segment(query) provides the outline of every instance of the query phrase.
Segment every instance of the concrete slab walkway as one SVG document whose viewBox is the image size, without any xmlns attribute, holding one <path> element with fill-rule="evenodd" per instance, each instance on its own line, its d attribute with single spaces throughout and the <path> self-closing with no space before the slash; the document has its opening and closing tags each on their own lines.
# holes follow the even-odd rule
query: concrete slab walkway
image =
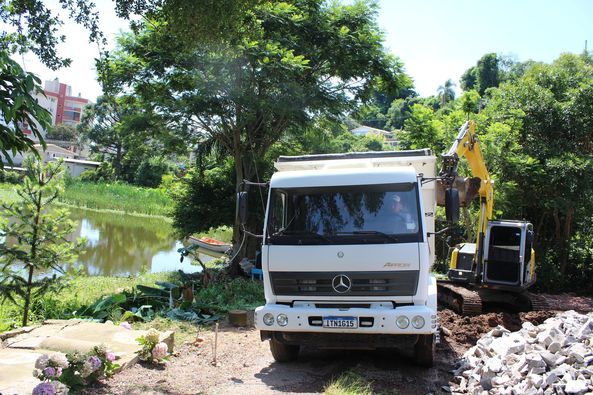
<svg viewBox="0 0 593 395">
<path fill-rule="evenodd" d="M 145 331 L 131 330 L 108 323 L 99 323 L 80 320 L 47 320 L 43 325 L 32 327 L 21 328 L 12 332 L 0 334 L 0 395 L 25 394 L 30 394 L 32 390 L 39 382 L 32 374 L 36 360 L 41 354 L 61 353 L 65 354 L 73 351 L 88 352 L 95 346 L 103 344 L 118 357 L 117 363 L 121 365 L 123 369 L 133 365 L 138 361 L 136 352 L 141 348 L 135 340 L 146 332 Z M 173 332 L 165 332 L 160 339 L 169 345 L 169 352 L 173 352 Z"/>
</svg>

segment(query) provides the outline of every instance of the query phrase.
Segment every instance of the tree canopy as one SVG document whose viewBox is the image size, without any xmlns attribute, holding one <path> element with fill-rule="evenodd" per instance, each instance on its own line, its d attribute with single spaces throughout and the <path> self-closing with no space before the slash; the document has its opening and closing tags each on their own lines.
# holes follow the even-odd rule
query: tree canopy
<svg viewBox="0 0 593 395">
<path fill-rule="evenodd" d="M 233 156 L 237 190 L 244 179 L 257 178 L 259 160 L 284 133 L 301 129 L 320 116 L 338 117 L 356 104 L 368 100 L 380 85 L 385 92 L 397 91 L 402 65 L 383 49 L 381 34 L 376 23 L 377 7 L 364 1 L 345 5 L 315 0 L 294 0 L 286 2 L 261 2 L 245 14 L 251 29 L 238 37 L 229 37 L 223 40 L 205 41 L 194 44 L 174 39 L 175 35 L 166 27 L 173 22 L 161 15 L 145 23 L 136 31 L 121 37 L 118 49 L 100 63 L 100 74 L 109 93 L 131 90 L 181 135 L 187 136 L 187 143 L 204 144 L 212 140 Z"/>
</svg>

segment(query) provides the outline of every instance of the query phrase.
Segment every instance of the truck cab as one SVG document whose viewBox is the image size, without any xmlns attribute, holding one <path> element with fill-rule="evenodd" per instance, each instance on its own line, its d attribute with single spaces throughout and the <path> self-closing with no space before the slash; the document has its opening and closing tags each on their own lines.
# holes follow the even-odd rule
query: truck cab
<svg viewBox="0 0 593 395">
<path fill-rule="evenodd" d="M 277 171 L 271 179 L 266 212 L 261 253 L 266 304 L 255 310 L 255 321 L 264 341 L 269 339 L 273 357 L 280 362 L 297 358 L 300 346 L 307 345 L 323 348 L 373 348 L 415 344 L 415 360 L 422 365 L 431 365 L 437 328 L 436 279 L 429 273 L 434 257 L 433 243 L 435 199 L 434 187 L 422 182 L 434 176 L 435 159 L 428 150 L 281 157 L 276 164 Z"/>
</svg>

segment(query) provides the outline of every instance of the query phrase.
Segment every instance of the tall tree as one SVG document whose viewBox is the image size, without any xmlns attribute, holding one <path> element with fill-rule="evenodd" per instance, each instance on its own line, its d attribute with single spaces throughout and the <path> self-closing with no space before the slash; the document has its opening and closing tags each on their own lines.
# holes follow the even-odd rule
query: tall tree
<svg viewBox="0 0 593 395">
<path fill-rule="evenodd" d="M 444 84 L 438 87 L 437 92 L 441 103 L 441 107 L 444 107 L 446 103 L 455 99 L 455 92 L 454 87 L 457 85 L 449 78 Z"/>
<path fill-rule="evenodd" d="M 400 145 L 402 149 L 412 149 L 431 148 L 434 153 L 441 153 L 444 149 L 444 137 L 439 122 L 435 117 L 434 111 L 430 108 L 419 104 L 413 104 L 410 117 L 404 123 L 404 129 L 399 133 L 400 139 Z"/>
<path fill-rule="evenodd" d="M 39 276 L 44 272 L 50 274 L 52 270 L 63 274 L 62 264 L 73 262 L 76 257 L 76 253 L 80 248 L 80 243 L 73 243 L 67 239 L 74 229 L 74 225 L 69 219 L 69 212 L 64 209 L 56 209 L 51 205 L 63 191 L 63 165 L 59 162 L 52 162 L 44 166 L 40 161 L 29 156 L 25 161 L 26 173 L 23 184 L 17 187 L 17 193 L 20 199 L 15 203 L 2 205 L 2 215 L 0 219 L 0 234 L 6 242 L 0 243 L 0 297 L 23 307 L 22 325 L 26 327 L 29 317 L 29 312 L 32 300 L 56 286 L 56 276 Z"/>
<path fill-rule="evenodd" d="M 377 7 L 363 2 L 344 5 L 316 0 L 293 0 L 286 2 L 262 2 L 243 16 L 250 27 L 242 36 L 215 42 L 203 42 L 198 45 L 174 40 L 165 27 L 170 23 L 165 14 L 147 24 L 135 33 L 120 38 L 120 50 L 103 61 L 100 68 L 101 77 L 112 82 L 111 89 L 117 91 L 128 85 L 158 112 L 173 122 L 187 126 L 188 141 L 216 140 L 234 157 L 236 190 L 240 189 L 244 179 L 254 179 L 259 175 L 257 162 L 286 131 L 302 128 L 321 114 L 336 116 L 360 101 L 367 100 L 377 84 L 397 86 L 399 70 L 394 58 L 387 55 L 382 45 L 382 36 L 376 23 Z M 239 225 L 235 223 L 235 242 L 239 241 Z"/>
<path fill-rule="evenodd" d="M 117 179 L 125 179 L 133 182 L 135 172 L 142 162 L 163 154 L 183 151 L 186 147 L 183 140 L 171 133 L 166 122 L 152 111 L 144 108 L 137 98 L 130 95 L 115 96 L 105 95 L 98 98 L 97 103 L 86 107 L 78 127 L 81 135 L 91 143 L 92 151 L 102 154 L 110 161 Z"/>
<path fill-rule="evenodd" d="M 501 72 L 499 68 L 499 60 L 496 53 L 491 53 L 483 55 L 478 61 L 477 64 L 466 71 L 461 78 L 461 86 L 464 91 L 473 89 L 477 90 L 481 97 L 483 96 L 486 89 L 499 86 L 501 79 Z"/>
</svg>

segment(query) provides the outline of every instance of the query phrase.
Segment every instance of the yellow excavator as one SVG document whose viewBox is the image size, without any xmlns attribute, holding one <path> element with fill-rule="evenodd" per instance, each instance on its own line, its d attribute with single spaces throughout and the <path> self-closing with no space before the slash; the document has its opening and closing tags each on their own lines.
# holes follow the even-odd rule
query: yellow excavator
<svg viewBox="0 0 593 395">
<path fill-rule="evenodd" d="M 448 280 L 438 281 L 438 297 L 441 304 L 448 306 L 464 315 L 480 314 L 485 303 L 504 304 L 520 311 L 545 309 L 545 300 L 526 291 L 536 281 L 535 266 L 535 254 L 533 248 L 534 234 L 532 224 L 526 221 L 514 220 L 493 220 L 494 183 L 489 174 L 483 158 L 474 121 L 468 121 L 460 129 L 457 137 L 447 153 L 442 156 L 443 161 L 437 188 L 437 204 L 446 208 L 447 219 L 452 223 L 459 220 L 460 207 L 468 207 L 475 198 L 479 199 L 479 214 L 475 243 L 462 243 L 451 249 Z M 463 178 L 458 175 L 459 160 L 464 157 L 466 158 L 473 177 Z"/>
</svg>

